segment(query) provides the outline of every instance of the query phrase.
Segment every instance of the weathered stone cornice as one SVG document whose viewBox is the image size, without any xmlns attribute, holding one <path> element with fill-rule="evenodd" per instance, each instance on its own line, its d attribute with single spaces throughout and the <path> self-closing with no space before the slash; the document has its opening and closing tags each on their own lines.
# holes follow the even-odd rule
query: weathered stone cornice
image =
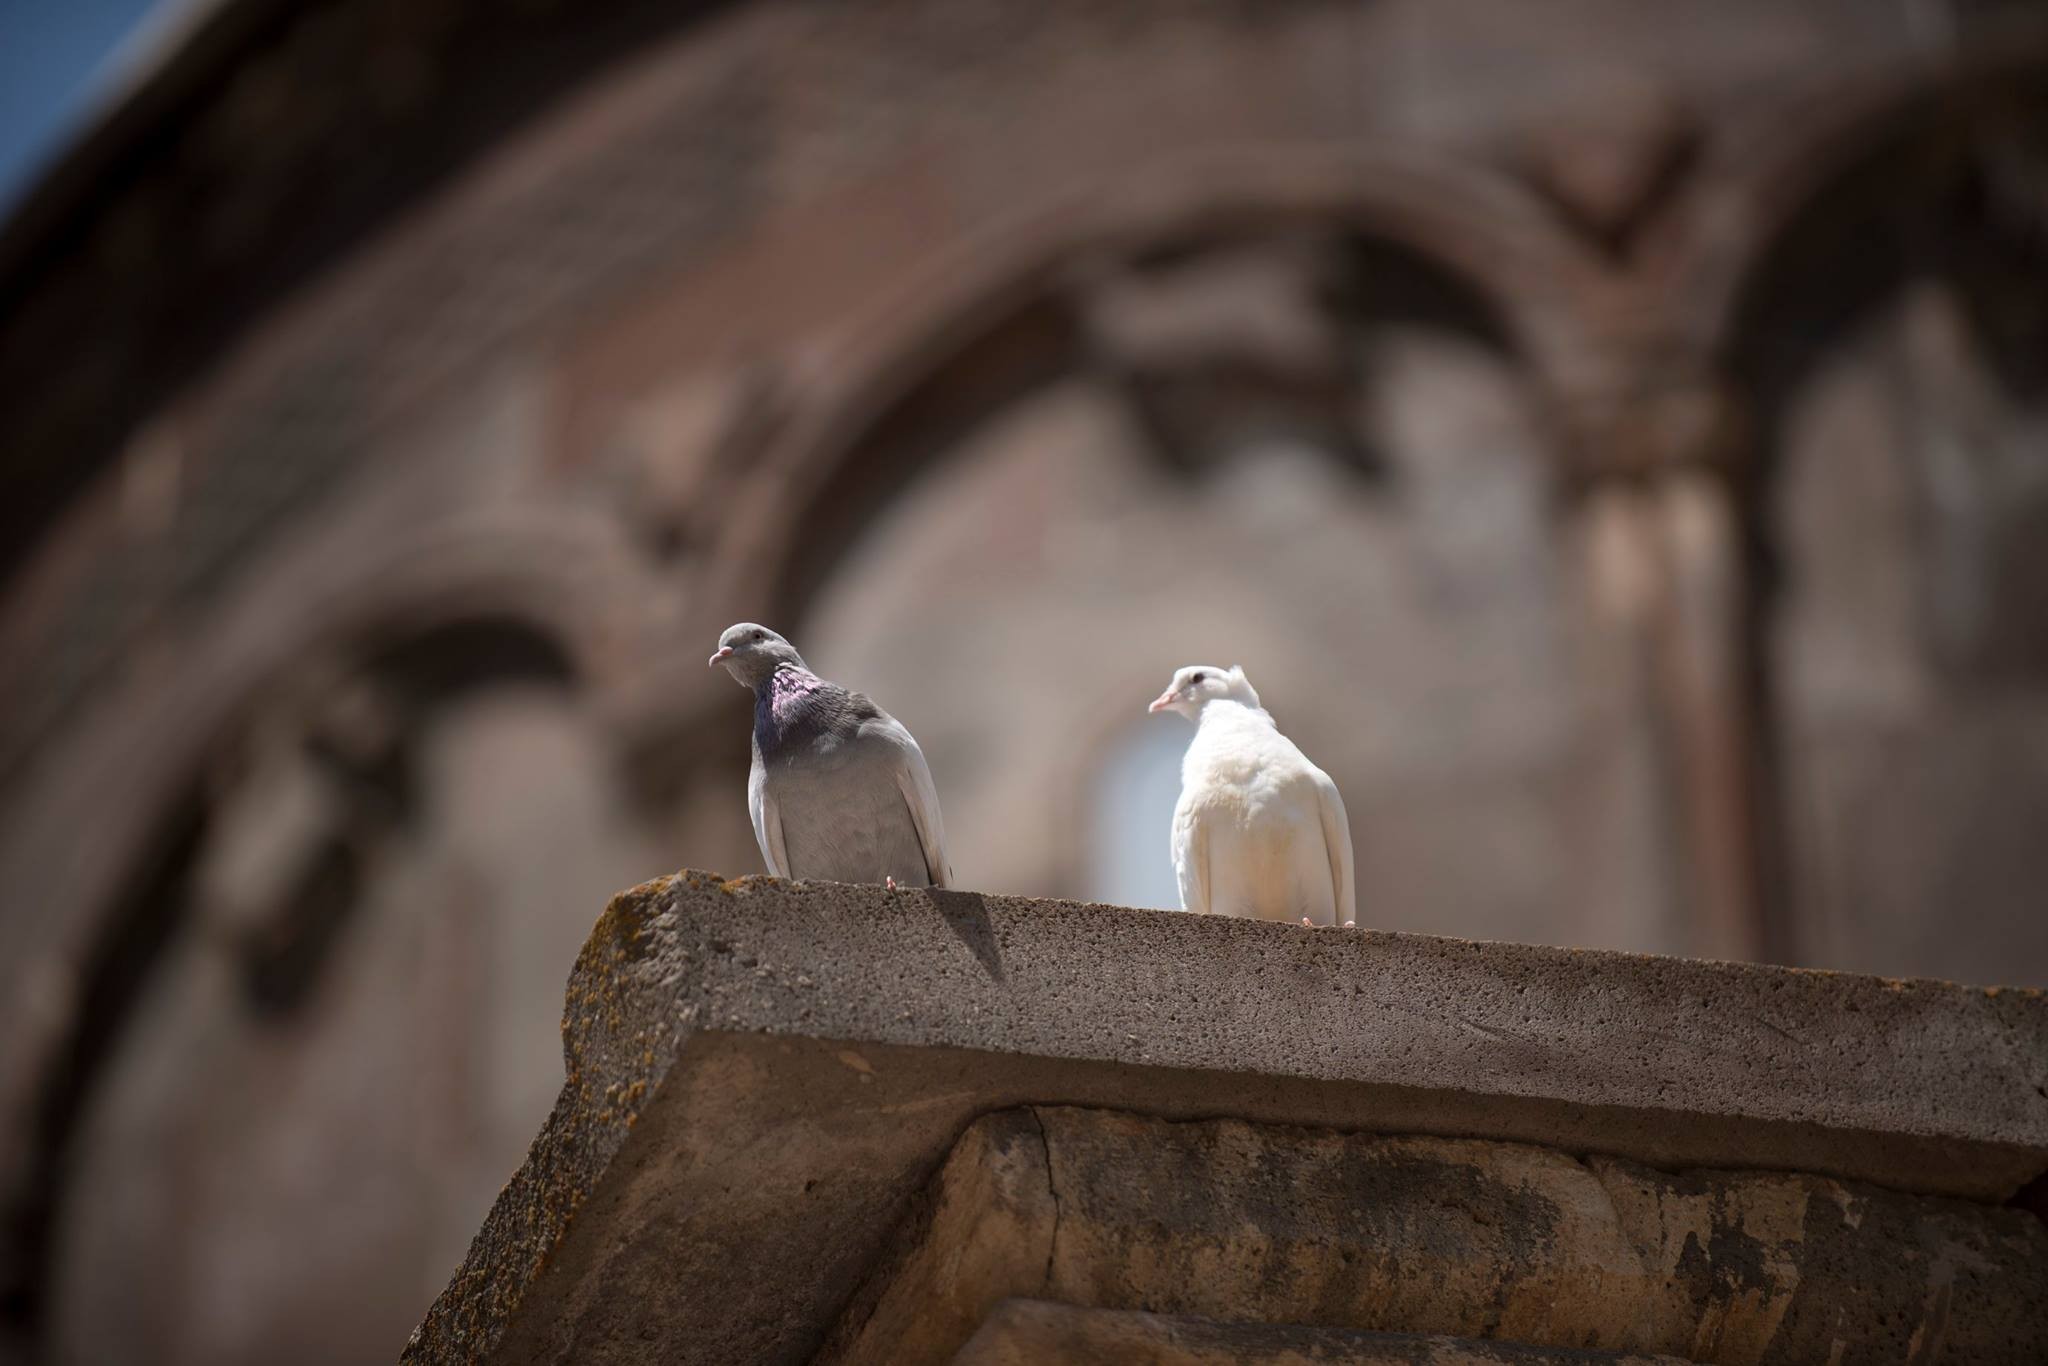
<svg viewBox="0 0 2048 1366">
<path fill-rule="evenodd" d="M 1211 1120 L 1367 1135 L 1474 1140 L 1585 1173 L 1571 1158 L 1620 1162 L 1623 1182 L 1701 1182 L 1694 1169 L 1784 1171 L 1794 1185 L 1907 1201 L 1913 1219 L 1980 1210 L 2029 1257 L 2042 1254 L 2038 1220 L 1990 1208 L 2048 1169 L 2048 999 L 2042 993 L 1664 958 L 1285 926 L 957 892 L 912 892 L 683 873 L 621 894 L 599 919 L 572 975 L 564 1024 L 568 1080 L 553 1115 L 407 1352 L 408 1361 L 809 1360 L 903 1241 L 898 1229 L 975 1120 L 1002 1111 L 1078 1106 L 1170 1121 Z M 1429 1325 L 1346 1321 L 1338 1326 L 1429 1330 Z"/>
</svg>

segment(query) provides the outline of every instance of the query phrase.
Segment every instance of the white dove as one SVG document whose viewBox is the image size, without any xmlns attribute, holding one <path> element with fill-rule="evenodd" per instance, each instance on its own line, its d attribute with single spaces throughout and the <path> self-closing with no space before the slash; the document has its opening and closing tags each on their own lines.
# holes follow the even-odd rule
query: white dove
<svg viewBox="0 0 2048 1366">
<path fill-rule="evenodd" d="M 1279 731 L 1240 667 L 1187 666 L 1179 670 L 1149 712 L 1175 711 L 1195 722 L 1198 731 L 1182 763 L 1182 789 L 1172 824 L 1172 850 L 1183 910 L 1319 925 L 1356 923 L 1353 849 L 1344 804 L 1335 783 Z"/>
</svg>

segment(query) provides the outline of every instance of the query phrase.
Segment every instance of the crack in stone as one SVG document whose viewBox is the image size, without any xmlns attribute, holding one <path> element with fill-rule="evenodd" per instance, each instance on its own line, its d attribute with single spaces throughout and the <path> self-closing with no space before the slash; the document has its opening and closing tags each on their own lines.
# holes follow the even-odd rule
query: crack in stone
<svg viewBox="0 0 2048 1366">
<path fill-rule="evenodd" d="M 1768 1029 L 1796 1045 L 1805 1048 L 1805 1041 L 1797 1035 L 1773 1022 L 1761 1014 L 1753 1014 L 1751 1017 Z"/>
<path fill-rule="evenodd" d="M 1652 1243 L 1652 1233 L 1617 1200 L 1612 1181 L 1614 1174 L 1611 1158 L 1596 1154 L 1581 1154 L 1553 1148 L 1586 1173 L 1602 1196 L 1623 1246 L 1634 1259 L 1637 1278 L 1646 1278 L 1657 1252 Z M 1630 1326 L 1634 1340 L 1626 1345 L 1632 1347 L 1655 1340 L 1654 1326 L 1646 1308 L 1634 1315 Z"/>
<path fill-rule="evenodd" d="M 1041 1276 L 1039 1289 L 1041 1295 L 1050 1295 L 1059 1234 L 1063 1217 L 1063 1206 L 1054 1175 L 1049 1139 L 1038 1107 L 1027 1107 L 1039 1136 L 1045 1165 L 1047 1191 L 1053 1206 L 1052 1228 L 1048 1237 L 1046 1260 Z"/>
</svg>

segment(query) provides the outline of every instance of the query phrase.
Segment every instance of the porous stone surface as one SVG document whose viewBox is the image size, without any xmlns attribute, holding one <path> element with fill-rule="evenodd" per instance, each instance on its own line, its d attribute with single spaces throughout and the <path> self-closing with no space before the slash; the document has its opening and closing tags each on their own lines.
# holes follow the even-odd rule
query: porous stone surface
<svg viewBox="0 0 2048 1366">
<path fill-rule="evenodd" d="M 1307 1324 L 1674 1357 L 1721 1365 L 1857 1360 L 2033 1361 L 2048 1358 L 2048 1230 L 2031 1213 L 1796 1174 L 1693 1171 L 1673 1175 L 1622 1160 L 1493 1141 L 1350 1134 L 1222 1120 L 1177 1123 L 1094 1109 L 1035 1108 L 989 1116 L 970 1129 L 818 1359 L 853 1366 L 948 1360 L 1008 1298 L 1186 1316 L 1226 1323 Z"/>
<path fill-rule="evenodd" d="M 1540 1347 L 1433 1335 L 1374 1332 L 1309 1325 L 1224 1323 L 1192 1317 L 1085 1308 L 1049 1301 L 1009 1300 L 999 1304 L 969 1342 L 952 1359 L 954 1366 L 1039 1366 L 1045 1362 L 1114 1364 L 1118 1366 L 1633 1366 L 1682 1366 L 1679 1358 Z"/>
<path fill-rule="evenodd" d="M 1102 1107 L 1182 1120 L 1226 1118 L 1354 1132 L 1503 1140 L 1669 1168 L 1772 1168 L 1997 1203 L 2048 1168 L 2048 1004 L 2040 993 L 1364 932 L 1324 931 L 1102 906 L 683 873 L 622 893 L 599 919 L 571 977 L 564 1027 L 568 1079 L 554 1113 L 407 1350 L 408 1361 L 801 1361 L 814 1354 L 955 1142 L 978 1116 L 1025 1105 Z"/>
</svg>

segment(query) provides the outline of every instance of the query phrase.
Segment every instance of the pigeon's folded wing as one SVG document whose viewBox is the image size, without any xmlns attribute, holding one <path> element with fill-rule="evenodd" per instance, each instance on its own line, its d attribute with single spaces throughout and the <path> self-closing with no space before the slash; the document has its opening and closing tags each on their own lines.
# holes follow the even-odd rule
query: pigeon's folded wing
<svg viewBox="0 0 2048 1366">
<path fill-rule="evenodd" d="M 1355 867 L 1347 813 L 1340 793 L 1329 776 L 1316 769 L 1319 813 L 1330 865 L 1338 925 L 1356 921 Z"/>
<path fill-rule="evenodd" d="M 786 879 L 791 876 L 780 815 L 773 798 L 767 789 L 765 768 L 757 761 L 750 772 L 748 787 L 749 816 L 769 874 Z"/>
<path fill-rule="evenodd" d="M 883 712 L 861 725 L 862 736 L 884 742 L 892 749 L 892 772 L 910 813 L 925 860 L 927 876 L 933 887 L 945 888 L 954 885 L 951 867 L 945 853 L 943 826 L 935 785 L 920 747 L 907 729 Z"/>
<path fill-rule="evenodd" d="M 1182 909 L 1194 913 L 1208 913 L 1210 909 L 1210 891 L 1207 828 L 1187 807 L 1176 809 L 1173 827 L 1172 849 Z"/>
</svg>

